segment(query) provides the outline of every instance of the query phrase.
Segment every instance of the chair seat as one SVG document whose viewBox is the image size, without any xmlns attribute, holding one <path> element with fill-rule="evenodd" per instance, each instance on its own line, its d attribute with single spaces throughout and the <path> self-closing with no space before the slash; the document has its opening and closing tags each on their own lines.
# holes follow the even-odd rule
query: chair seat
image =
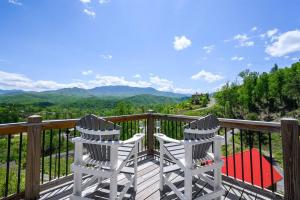
<svg viewBox="0 0 300 200">
<path fill-rule="evenodd" d="M 175 143 L 168 143 L 164 144 L 165 149 L 169 152 L 169 153 L 175 160 L 179 160 L 185 157 L 185 152 L 184 145 L 179 144 Z M 200 166 L 207 163 L 207 162 L 211 162 L 214 159 L 213 154 L 209 153 L 207 153 L 204 157 L 196 159 L 193 159 L 193 163 L 197 166 L 199 167 Z"/>
<path fill-rule="evenodd" d="M 182 158 L 184 158 L 184 152 L 185 154 L 184 145 L 180 145 L 176 143 L 168 143 L 164 144 L 164 146 L 165 148 L 174 159 L 178 160 Z"/>
<path fill-rule="evenodd" d="M 134 146 L 134 144 L 127 144 L 120 146 L 118 149 L 118 160 L 121 162 L 127 159 L 130 154 L 133 150 Z M 91 158 L 90 156 L 86 155 L 85 155 L 83 160 L 85 164 L 90 165 L 98 166 L 102 166 L 106 167 L 110 166 L 110 162 L 108 161 L 101 161 L 101 162 Z"/>
</svg>

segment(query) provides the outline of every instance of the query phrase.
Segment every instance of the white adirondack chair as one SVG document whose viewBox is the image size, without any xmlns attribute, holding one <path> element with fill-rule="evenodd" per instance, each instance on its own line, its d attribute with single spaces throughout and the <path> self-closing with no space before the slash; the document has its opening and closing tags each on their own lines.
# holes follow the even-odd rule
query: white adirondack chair
<svg viewBox="0 0 300 200">
<path fill-rule="evenodd" d="M 109 199 L 111 200 L 122 199 L 132 184 L 135 192 L 137 189 L 137 154 L 139 144 L 144 135 L 143 133 L 136 134 L 131 138 L 125 141 L 119 141 L 120 133 L 120 127 L 112 123 L 94 115 L 87 115 L 79 120 L 77 124 L 76 129 L 81 133 L 80 137 L 73 138 L 73 142 L 75 143 L 75 151 L 74 162 L 72 165 L 72 170 L 74 173 L 74 179 L 73 194 L 71 195 L 71 199 L 90 199 L 83 196 L 83 191 L 88 187 L 95 184 L 100 184 L 103 179 L 110 178 L 110 190 Z M 117 177 L 119 173 L 123 173 L 128 180 L 128 181 L 123 190 L 117 196 Z M 83 175 L 92 175 L 92 178 L 87 183 L 83 184 Z M 132 156 L 134 159 L 134 167 L 127 167 L 126 165 Z M 87 154 L 83 156 L 83 148 L 86 149 Z"/>
<path fill-rule="evenodd" d="M 180 199 L 185 200 L 192 200 L 192 181 L 194 176 L 203 180 L 213 187 L 213 192 L 208 193 L 196 199 L 203 200 L 220 199 L 224 192 L 221 183 L 222 181 L 221 170 L 223 163 L 220 153 L 222 137 L 215 134 L 219 129 L 219 121 L 214 115 L 209 115 L 192 122 L 188 125 L 184 127 L 184 140 L 177 140 L 170 138 L 163 134 L 159 133 L 155 134 L 160 143 L 160 190 L 162 191 L 165 184 L 169 186 Z M 184 171 L 184 194 L 168 179 L 171 173 L 180 169 Z M 164 166 L 164 155 L 171 159 L 174 165 Z M 210 153 L 208 152 L 213 142 L 214 144 L 214 152 Z M 213 170 L 213 178 L 211 178 L 205 173 Z"/>
</svg>

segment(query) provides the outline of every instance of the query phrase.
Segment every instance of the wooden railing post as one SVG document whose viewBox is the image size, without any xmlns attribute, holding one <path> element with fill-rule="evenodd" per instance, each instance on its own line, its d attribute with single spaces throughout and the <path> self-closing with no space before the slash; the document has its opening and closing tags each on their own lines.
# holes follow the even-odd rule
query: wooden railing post
<svg viewBox="0 0 300 200">
<path fill-rule="evenodd" d="M 284 200 L 300 200 L 300 150 L 299 131 L 299 127 L 297 119 L 281 119 L 281 130 L 282 140 L 283 156 L 284 178 Z"/>
<path fill-rule="evenodd" d="M 41 144 L 41 136 L 42 128 L 41 124 L 42 120 L 42 117 L 38 115 L 35 115 L 28 117 L 28 121 L 27 142 L 27 146 L 26 167 L 25 188 L 25 199 L 27 200 L 37 199 L 39 198 L 40 186 L 40 166 Z"/>
<path fill-rule="evenodd" d="M 147 144 L 148 154 L 154 154 L 154 139 L 155 123 L 154 117 L 153 115 L 154 111 L 150 110 L 148 111 L 147 122 Z"/>
</svg>

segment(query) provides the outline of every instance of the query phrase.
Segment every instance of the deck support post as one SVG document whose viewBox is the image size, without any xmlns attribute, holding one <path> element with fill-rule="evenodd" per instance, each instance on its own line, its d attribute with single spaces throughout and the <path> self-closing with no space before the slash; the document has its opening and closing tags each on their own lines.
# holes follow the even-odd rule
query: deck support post
<svg viewBox="0 0 300 200">
<path fill-rule="evenodd" d="M 29 117 L 28 118 L 27 143 L 26 167 L 25 186 L 25 199 L 28 200 L 38 199 L 39 198 L 40 186 L 40 167 L 41 145 L 41 138 L 42 128 L 41 124 L 42 120 L 42 117 L 38 115 L 34 115 Z"/>
<path fill-rule="evenodd" d="M 286 118 L 281 120 L 281 130 L 282 140 L 283 156 L 284 178 L 284 200 L 300 200 L 300 189 L 299 191 L 300 185 L 300 148 L 299 127 L 297 119 L 288 119 Z"/>
<path fill-rule="evenodd" d="M 153 155 L 154 153 L 154 140 L 155 124 L 155 119 L 153 114 L 151 114 L 155 112 L 153 110 L 149 110 L 148 112 L 147 121 L 147 146 L 148 154 Z"/>
</svg>

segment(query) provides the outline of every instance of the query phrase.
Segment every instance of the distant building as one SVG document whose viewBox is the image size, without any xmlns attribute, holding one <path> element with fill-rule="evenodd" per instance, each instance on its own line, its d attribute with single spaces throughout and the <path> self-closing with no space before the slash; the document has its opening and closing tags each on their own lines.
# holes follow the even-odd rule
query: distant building
<svg viewBox="0 0 300 200">
<path fill-rule="evenodd" d="M 194 105 L 199 105 L 200 103 L 201 96 L 202 97 L 206 95 L 207 94 L 201 93 L 196 92 L 196 93 L 192 95 L 191 99 L 192 99 L 191 103 Z"/>
</svg>

